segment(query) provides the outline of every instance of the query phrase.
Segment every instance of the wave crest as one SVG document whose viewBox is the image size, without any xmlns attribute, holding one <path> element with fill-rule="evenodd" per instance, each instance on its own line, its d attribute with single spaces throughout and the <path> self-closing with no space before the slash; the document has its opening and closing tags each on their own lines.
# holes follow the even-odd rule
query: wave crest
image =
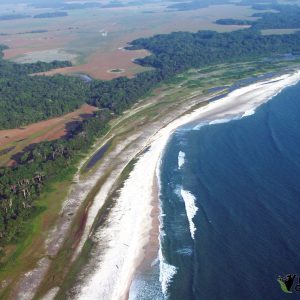
<svg viewBox="0 0 300 300">
<path fill-rule="evenodd" d="M 190 192 L 183 189 L 181 189 L 181 195 L 184 201 L 187 215 L 189 223 L 190 231 L 192 239 L 194 239 L 194 235 L 196 230 L 196 227 L 193 221 L 193 219 L 196 214 L 198 210 L 198 208 L 196 205 L 196 199 L 193 194 L 190 193 Z"/>
<path fill-rule="evenodd" d="M 160 270 L 160 274 L 159 279 L 161 283 L 162 291 L 165 297 L 167 297 L 167 291 L 169 286 L 172 281 L 172 279 L 176 273 L 177 271 L 176 267 L 165 262 L 165 259 L 162 253 L 161 247 L 159 251 Z"/>
</svg>

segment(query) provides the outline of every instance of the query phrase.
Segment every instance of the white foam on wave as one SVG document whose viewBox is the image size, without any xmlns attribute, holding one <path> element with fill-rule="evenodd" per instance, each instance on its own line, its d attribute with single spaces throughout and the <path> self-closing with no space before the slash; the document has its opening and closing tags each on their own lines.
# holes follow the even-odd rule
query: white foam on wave
<svg viewBox="0 0 300 300">
<path fill-rule="evenodd" d="M 181 169 L 185 162 L 185 158 L 186 154 L 184 152 L 180 151 L 178 155 L 178 169 Z"/>
<path fill-rule="evenodd" d="M 193 127 L 192 130 L 199 130 L 204 126 L 210 124 L 208 123 L 200 122 L 200 123 Z"/>
<path fill-rule="evenodd" d="M 196 229 L 196 227 L 193 221 L 193 219 L 196 214 L 198 210 L 197 206 L 196 205 L 196 199 L 193 194 L 190 193 L 190 192 L 183 189 L 181 189 L 181 195 L 183 199 L 185 204 L 186 212 L 188 218 L 191 236 L 193 240 Z"/>
<path fill-rule="evenodd" d="M 160 270 L 160 274 L 159 279 L 161 283 L 162 291 L 165 297 L 167 297 L 168 288 L 173 278 L 177 271 L 176 267 L 167 263 L 166 262 L 164 256 L 163 257 L 161 246 L 159 252 Z"/>
<path fill-rule="evenodd" d="M 181 187 L 182 189 L 181 185 L 176 185 L 175 190 L 174 188 L 174 193 L 177 197 L 181 198 Z"/>
<path fill-rule="evenodd" d="M 251 116 L 255 114 L 255 109 L 250 109 L 246 111 L 245 111 L 243 115 L 242 114 L 242 118 L 245 117 Z"/>
<path fill-rule="evenodd" d="M 221 119 L 217 119 L 210 122 L 209 121 L 209 125 L 219 124 L 226 123 L 227 123 L 233 120 L 235 118 L 225 118 Z"/>
<path fill-rule="evenodd" d="M 281 93 L 281 91 L 287 87 L 292 86 L 298 83 L 300 79 L 300 72 L 299 70 L 291 74 L 286 74 L 282 75 L 275 80 L 263 82 L 257 82 L 253 84 L 233 91 L 223 98 L 217 101 L 211 102 L 207 107 L 207 109 L 210 105 L 210 111 L 215 111 L 214 115 L 211 113 L 207 114 L 207 120 L 206 118 L 192 128 L 194 130 L 198 130 L 207 125 L 211 125 L 225 123 L 254 115 L 256 113 L 256 109 L 261 105 L 267 102 Z M 225 111 L 229 112 L 229 116 L 224 114 Z M 223 103 L 223 109 L 220 109 Z M 224 109 L 226 105 L 226 109 Z"/>
<path fill-rule="evenodd" d="M 194 130 L 200 130 L 202 127 L 210 125 L 213 125 L 227 123 L 234 120 L 239 119 L 240 117 L 232 115 L 232 117 L 216 119 L 208 122 L 202 122 L 196 125 L 191 129 Z"/>
<path fill-rule="evenodd" d="M 163 256 L 162 249 L 162 245 L 163 239 L 166 234 L 164 230 L 163 229 L 163 218 L 165 215 L 163 212 L 161 198 L 160 199 L 161 193 L 161 171 L 162 157 L 164 153 L 164 150 L 160 155 L 160 157 L 156 167 L 156 172 L 155 170 L 158 185 L 159 189 L 160 216 L 159 217 L 160 224 L 159 229 L 159 251 L 158 256 L 160 273 L 159 274 L 159 280 L 161 284 L 162 293 L 163 293 L 165 299 L 167 298 L 167 294 L 169 285 L 171 284 L 172 280 L 175 275 L 177 271 L 176 267 L 172 265 L 167 263 L 165 257 Z"/>
</svg>

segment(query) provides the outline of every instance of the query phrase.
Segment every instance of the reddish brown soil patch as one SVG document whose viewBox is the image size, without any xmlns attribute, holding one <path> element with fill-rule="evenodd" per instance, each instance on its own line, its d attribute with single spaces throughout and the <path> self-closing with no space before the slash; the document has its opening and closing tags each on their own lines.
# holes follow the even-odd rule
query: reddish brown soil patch
<svg viewBox="0 0 300 300">
<path fill-rule="evenodd" d="M 6 45 L 10 48 L 4 51 L 4 59 L 10 59 L 30 52 L 37 51 L 41 51 L 63 47 L 66 41 L 65 40 L 48 36 L 44 37 L 34 38 L 29 39 L 27 38 L 16 38 L 15 36 L 11 37 L 9 36 L 0 38 L 0 42 Z"/>
<path fill-rule="evenodd" d="M 34 143 L 38 143 L 44 141 L 49 141 L 57 139 L 66 136 L 68 132 L 68 127 L 72 122 L 81 121 L 89 117 L 98 109 L 95 107 L 85 104 L 80 107 L 80 108 L 73 112 L 67 114 L 63 116 L 43 121 L 29 125 L 25 127 L 14 129 L 4 130 L 0 130 L 0 149 L 6 149 L 14 146 L 13 150 L 6 155 L 0 158 L 0 165 L 7 164 L 12 165 L 13 161 L 9 160 L 12 155 L 23 150 L 27 146 Z"/>
<path fill-rule="evenodd" d="M 108 80 L 122 76 L 132 77 L 138 72 L 140 72 L 142 68 L 133 62 L 134 59 L 144 57 L 150 54 L 145 50 L 129 51 L 118 49 L 108 53 L 98 52 L 90 56 L 88 63 L 82 65 L 71 67 L 56 69 L 42 74 L 50 75 L 59 74 L 79 73 L 83 73 L 87 74 L 92 77 L 98 79 Z M 121 73 L 108 72 L 112 69 L 124 69 L 125 71 Z"/>
</svg>

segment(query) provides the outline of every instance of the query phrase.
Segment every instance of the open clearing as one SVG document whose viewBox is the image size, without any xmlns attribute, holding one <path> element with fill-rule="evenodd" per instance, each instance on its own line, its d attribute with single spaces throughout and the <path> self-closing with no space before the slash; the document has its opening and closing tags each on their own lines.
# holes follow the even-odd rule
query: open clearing
<svg viewBox="0 0 300 300">
<path fill-rule="evenodd" d="M 13 164 L 12 156 L 20 152 L 29 145 L 43 141 L 51 141 L 66 136 L 73 125 L 91 116 L 98 108 L 85 104 L 75 111 L 63 116 L 32 124 L 25 127 L 14 129 L 4 130 L 0 130 L 0 167 L 9 164 Z"/>
<path fill-rule="evenodd" d="M 53 49 L 49 50 L 44 50 L 25 53 L 21 56 L 14 59 L 15 62 L 20 63 L 33 63 L 38 61 L 51 62 L 55 60 L 65 61 L 66 60 L 71 61 L 75 61 L 77 55 L 69 53 L 61 49 Z"/>
</svg>

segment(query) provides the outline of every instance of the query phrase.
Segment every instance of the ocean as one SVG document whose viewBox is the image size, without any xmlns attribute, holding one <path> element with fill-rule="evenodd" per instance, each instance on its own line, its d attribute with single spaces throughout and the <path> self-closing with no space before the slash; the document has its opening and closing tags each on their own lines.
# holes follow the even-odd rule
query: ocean
<svg viewBox="0 0 300 300">
<path fill-rule="evenodd" d="M 146 274 L 144 280 L 148 280 L 147 293 L 141 293 L 136 299 L 159 299 L 163 298 L 178 300 L 192 299 L 215 300 L 225 299 L 232 300 L 252 300 L 299 299 L 300 279 L 300 83 L 285 89 L 271 100 L 256 109 L 255 113 L 207 125 L 194 122 L 179 128 L 173 135 L 169 142 L 162 158 L 160 170 L 160 196 L 162 215 L 160 269 L 156 263 L 151 274 Z M 278 281 L 278 276 L 285 276 L 291 273 L 291 277 L 286 287 L 291 288 L 283 291 Z"/>
</svg>

